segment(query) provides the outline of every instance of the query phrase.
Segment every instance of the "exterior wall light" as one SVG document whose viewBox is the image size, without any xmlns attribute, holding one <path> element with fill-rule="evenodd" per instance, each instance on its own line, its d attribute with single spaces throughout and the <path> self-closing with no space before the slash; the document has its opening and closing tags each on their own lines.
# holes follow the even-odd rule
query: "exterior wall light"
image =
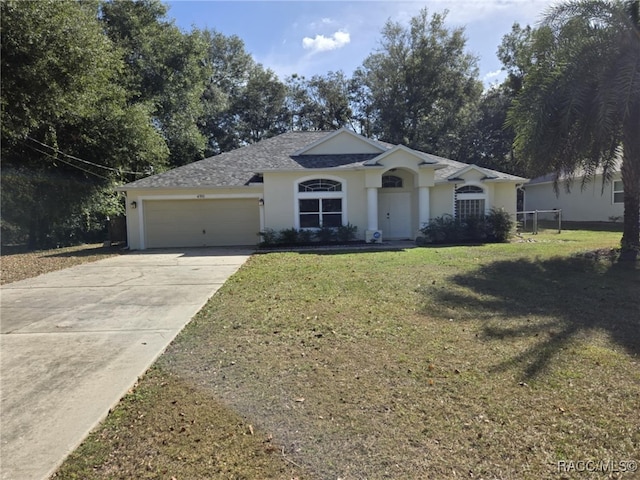
<svg viewBox="0 0 640 480">
<path fill-rule="evenodd" d="M 264 206 L 264 199 L 262 198 L 260 198 L 258 203 L 260 207 L 261 206 Z"/>
<path fill-rule="evenodd" d="M 136 201 L 132 201 L 130 205 L 132 209 L 136 209 L 137 207 L 137 203 Z"/>
</svg>

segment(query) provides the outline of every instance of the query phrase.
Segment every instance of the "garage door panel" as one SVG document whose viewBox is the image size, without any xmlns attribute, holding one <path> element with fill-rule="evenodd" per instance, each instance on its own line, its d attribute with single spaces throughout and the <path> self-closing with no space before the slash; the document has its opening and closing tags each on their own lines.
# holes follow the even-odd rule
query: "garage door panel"
<svg viewBox="0 0 640 480">
<path fill-rule="evenodd" d="M 258 202 L 254 199 L 222 199 L 220 200 L 150 200 L 144 202 L 145 239 L 147 248 L 252 245 L 258 243 L 259 213 Z"/>
</svg>

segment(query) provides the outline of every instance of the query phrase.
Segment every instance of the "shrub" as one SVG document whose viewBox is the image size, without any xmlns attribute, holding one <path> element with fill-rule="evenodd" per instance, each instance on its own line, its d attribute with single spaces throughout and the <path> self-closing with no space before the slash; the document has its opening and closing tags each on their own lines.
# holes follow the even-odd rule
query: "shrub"
<svg viewBox="0 0 640 480">
<path fill-rule="evenodd" d="M 357 226 L 348 223 L 347 225 L 342 225 L 337 228 L 336 235 L 338 242 L 348 242 L 353 240 L 356 238 Z"/>
<path fill-rule="evenodd" d="M 426 226 L 421 229 L 422 234 L 426 237 L 426 241 L 433 243 L 450 243 L 458 241 L 462 238 L 463 227 L 460 221 L 452 216 L 447 214 L 433 219 Z"/>
<path fill-rule="evenodd" d="M 298 242 L 302 244 L 307 244 L 312 242 L 313 236 L 313 231 L 304 229 L 300 229 L 298 232 Z"/>
<path fill-rule="evenodd" d="M 335 239 L 336 235 L 336 230 L 331 227 L 327 227 L 323 226 L 314 233 L 319 242 L 324 243 L 330 243 Z"/>
<path fill-rule="evenodd" d="M 276 231 L 270 228 L 266 228 L 260 232 L 262 239 L 260 245 L 264 247 L 268 247 L 280 245 L 292 246 L 297 245 L 307 245 L 315 243 L 324 244 L 328 244 L 336 241 L 345 242 L 349 242 L 356 239 L 357 226 L 350 224 L 337 227 L 323 227 L 319 229 L 303 229 L 289 228 Z"/>
<path fill-rule="evenodd" d="M 457 219 L 450 215 L 445 215 L 432 219 L 429 224 L 422 228 L 421 232 L 425 237 L 420 239 L 422 243 L 453 243 L 476 242 L 506 242 L 512 234 L 514 223 L 509 214 L 503 209 L 492 209 L 488 215 L 484 216 L 468 217 L 463 220 Z"/>
<path fill-rule="evenodd" d="M 264 246 L 270 246 L 275 245 L 278 241 L 279 236 L 277 232 L 270 228 L 266 228 L 259 234 L 262 236 L 262 240 L 261 244 Z"/>
<path fill-rule="evenodd" d="M 470 216 L 461 221 L 462 235 L 461 241 L 473 242 L 484 241 L 487 239 L 487 224 L 485 216 Z"/>
<path fill-rule="evenodd" d="M 490 213 L 486 216 L 486 229 L 489 240 L 496 242 L 505 242 L 512 236 L 515 224 L 508 212 L 503 209 L 491 209 Z"/>
<path fill-rule="evenodd" d="M 288 244 L 290 245 L 298 243 L 298 231 L 294 228 L 287 228 L 289 229 L 284 229 L 280 231 L 278 238 L 278 242 L 282 244 Z"/>
</svg>

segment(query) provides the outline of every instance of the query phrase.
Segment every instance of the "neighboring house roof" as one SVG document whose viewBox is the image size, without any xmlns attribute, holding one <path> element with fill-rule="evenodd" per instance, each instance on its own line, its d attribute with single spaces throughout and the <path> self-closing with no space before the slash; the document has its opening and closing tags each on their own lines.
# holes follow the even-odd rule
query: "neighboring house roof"
<svg viewBox="0 0 640 480">
<path fill-rule="evenodd" d="M 376 165 L 376 157 L 381 157 L 396 146 L 387 143 L 366 139 L 370 143 L 384 150 L 380 153 L 354 154 L 307 155 L 303 153 L 323 141 L 326 137 L 335 135 L 335 132 L 298 132 L 289 132 L 228 152 L 138 180 L 119 187 L 118 190 L 146 188 L 237 187 L 260 181 L 258 176 L 264 172 L 284 170 L 289 171 L 316 169 L 346 169 L 359 168 Z M 425 163 L 437 164 L 439 168 L 435 174 L 435 182 L 448 182 L 449 178 L 469 169 L 469 165 L 422 152 L 414 151 L 425 159 Z M 526 181 L 526 179 L 497 171 L 475 167 L 485 173 L 491 180 Z"/>
<path fill-rule="evenodd" d="M 556 178 L 556 174 L 551 173 L 549 174 L 543 175 L 530 180 L 526 185 L 542 184 L 547 183 L 551 183 L 555 181 L 557 177 Z"/>
<path fill-rule="evenodd" d="M 579 168 L 572 174 L 563 171 L 559 174 L 553 172 L 535 178 L 530 180 L 526 185 L 532 185 L 550 183 L 556 182 L 560 183 L 569 181 L 570 182 L 574 180 L 583 178 L 587 173 L 584 168 Z M 614 163 L 613 167 L 609 171 L 612 175 L 621 172 L 622 160 L 621 154 Z M 603 174 L 604 169 L 600 166 L 590 175 L 594 177 Z"/>
</svg>

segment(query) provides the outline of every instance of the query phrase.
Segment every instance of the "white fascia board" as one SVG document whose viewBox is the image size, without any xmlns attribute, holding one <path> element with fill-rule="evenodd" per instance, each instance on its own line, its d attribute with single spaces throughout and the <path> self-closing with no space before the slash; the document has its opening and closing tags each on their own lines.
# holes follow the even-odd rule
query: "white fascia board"
<svg viewBox="0 0 640 480">
<path fill-rule="evenodd" d="M 450 175 L 447 179 L 457 179 L 462 175 L 472 170 L 478 171 L 487 177 L 487 180 L 492 179 L 496 176 L 488 170 L 483 168 L 476 165 L 471 164 L 464 167 Z"/>
<path fill-rule="evenodd" d="M 420 165 L 435 165 L 439 162 L 436 160 L 432 160 L 428 155 L 423 152 L 411 149 L 403 145 L 397 145 L 392 148 L 385 151 L 378 156 L 364 163 L 364 165 L 374 165 L 379 162 L 383 160 L 387 157 L 399 151 L 406 153 L 422 161 L 421 162 Z"/>
</svg>

